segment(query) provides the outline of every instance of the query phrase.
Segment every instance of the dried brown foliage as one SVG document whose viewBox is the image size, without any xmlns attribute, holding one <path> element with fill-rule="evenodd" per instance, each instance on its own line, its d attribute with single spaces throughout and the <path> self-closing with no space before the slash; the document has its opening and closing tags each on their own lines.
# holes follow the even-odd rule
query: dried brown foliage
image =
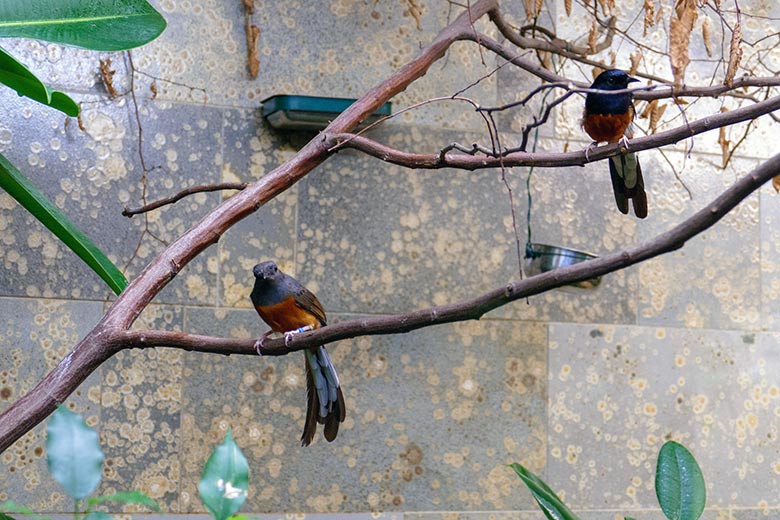
<svg viewBox="0 0 780 520">
<path fill-rule="evenodd" d="M 730 46 L 728 64 L 724 80 L 724 82 L 727 86 L 731 87 L 742 57 L 743 51 L 741 46 L 742 40 L 741 22 L 738 19 L 733 31 Z"/>
<path fill-rule="evenodd" d="M 674 84 L 678 87 L 684 83 L 685 72 L 690 61 L 689 54 L 690 36 L 697 18 L 698 14 L 695 0 L 678 0 L 670 24 L 670 37 L 669 52 L 672 71 L 674 78 Z"/>
<path fill-rule="evenodd" d="M 643 35 L 646 36 L 649 27 L 655 26 L 655 7 L 654 0 L 644 0 L 643 7 L 644 13 L 643 31 Z"/>
<path fill-rule="evenodd" d="M 710 23 L 708 17 L 705 17 L 702 22 L 701 30 L 702 32 L 702 36 L 706 52 L 708 57 L 712 57 L 712 39 Z"/>
</svg>

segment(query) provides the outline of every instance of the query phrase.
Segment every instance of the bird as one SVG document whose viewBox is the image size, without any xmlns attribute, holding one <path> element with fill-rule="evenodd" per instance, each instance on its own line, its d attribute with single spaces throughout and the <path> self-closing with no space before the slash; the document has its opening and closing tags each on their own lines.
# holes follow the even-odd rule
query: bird
<svg viewBox="0 0 780 520">
<path fill-rule="evenodd" d="M 272 333 L 283 333 L 287 342 L 293 334 L 326 326 L 326 316 L 322 305 L 316 296 L 295 279 L 281 271 L 273 261 L 266 261 L 253 266 L 254 284 L 250 297 L 254 307 L 261 318 L 271 329 L 262 336 L 258 343 L 258 353 L 262 354 L 262 342 Z M 304 350 L 307 387 L 307 408 L 301 442 L 304 447 L 310 445 L 314 438 L 318 423 L 324 425 L 324 438 L 331 443 L 337 436 L 340 423 L 344 422 L 346 413 L 344 398 L 337 373 L 324 346 L 319 346 Z"/>
<path fill-rule="evenodd" d="M 585 107 L 581 124 L 584 130 L 594 141 L 591 147 L 601 142 L 614 143 L 632 137 L 631 124 L 635 114 L 632 92 L 613 94 L 590 92 L 586 96 Z M 636 156 L 633 152 L 627 151 L 625 153 L 608 158 L 614 196 L 618 209 L 624 214 L 628 214 L 629 209 L 628 200 L 631 199 L 636 217 L 643 219 L 648 214 L 647 200 L 641 168 Z M 619 69 L 611 69 L 603 72 L 597 76 L 590 88 L 608 91 L 626 89 L 630 83 L 640 81 Z"/>
</svg>

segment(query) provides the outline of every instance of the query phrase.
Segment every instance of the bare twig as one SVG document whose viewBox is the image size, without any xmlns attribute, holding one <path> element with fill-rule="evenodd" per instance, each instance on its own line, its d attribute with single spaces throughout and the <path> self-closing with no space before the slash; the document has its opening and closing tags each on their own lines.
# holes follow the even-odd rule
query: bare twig
<svg viewBox="0 0 780 520">
<path fill-rule="evenodd" d="M 163 206 L 173 204 L 185 197 L 195 194 L 205 192 L 211 192 L 225 190 L 242 190 L 247 187 L 247 183 L 235 182 L 228 182 L 224 183 L 193 186 L 181 191 L 173 196 L 157 200 L 135 209 L 125 208 L 122 213 L 123 216 L 131 217 L 134 215 L 151 211 L 159 208 Z"/>
</svg>

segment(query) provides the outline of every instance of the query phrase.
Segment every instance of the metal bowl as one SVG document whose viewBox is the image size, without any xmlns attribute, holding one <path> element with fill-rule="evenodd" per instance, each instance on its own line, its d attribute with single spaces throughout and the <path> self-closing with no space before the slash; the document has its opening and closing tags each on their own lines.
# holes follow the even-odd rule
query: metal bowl
<svg viewBox="0 0 780 520">
<path fill-rule="evenodd" d="M 526 252 L 524 266 L 524 270 L 527 276 L 531 276 L 576 264 L 586 260 L 597 258 L 597 255 L 572 249 L 544 244 L 532 243 L 526 248 Z M 596 277 L 591 279 L 575 283 L 569 285 L 575 287 L 586 289 L 592 289 L 597 287 L 601 281 L 601 277 Z"/>
</svg>

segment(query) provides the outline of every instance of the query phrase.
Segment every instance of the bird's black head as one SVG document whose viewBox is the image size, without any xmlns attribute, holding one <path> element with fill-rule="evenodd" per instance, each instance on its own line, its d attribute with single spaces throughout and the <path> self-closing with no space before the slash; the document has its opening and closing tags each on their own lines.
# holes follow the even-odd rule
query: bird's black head
<svg viewBox="0 0 780 520">
<path fill-rule="evenodd" d="M 275 262 L 271 261 L 267 261 L 258 264 L 254 266 L 253 271 L 254 276 L 259 280 L 265 280 L 272 279 L 277 276 L 278 276 L 280 272 Z"/>
<path fill-rule="evenodd" d="M 627 88 L 629 83 L 639 81 L 639 80 L 628 75 L 626 72 L 619 69 L 611 69 L 603 72 L 597 77 L 591 86 L 592 89 L 607 90 L 621 90 Z"/>
</svg>

